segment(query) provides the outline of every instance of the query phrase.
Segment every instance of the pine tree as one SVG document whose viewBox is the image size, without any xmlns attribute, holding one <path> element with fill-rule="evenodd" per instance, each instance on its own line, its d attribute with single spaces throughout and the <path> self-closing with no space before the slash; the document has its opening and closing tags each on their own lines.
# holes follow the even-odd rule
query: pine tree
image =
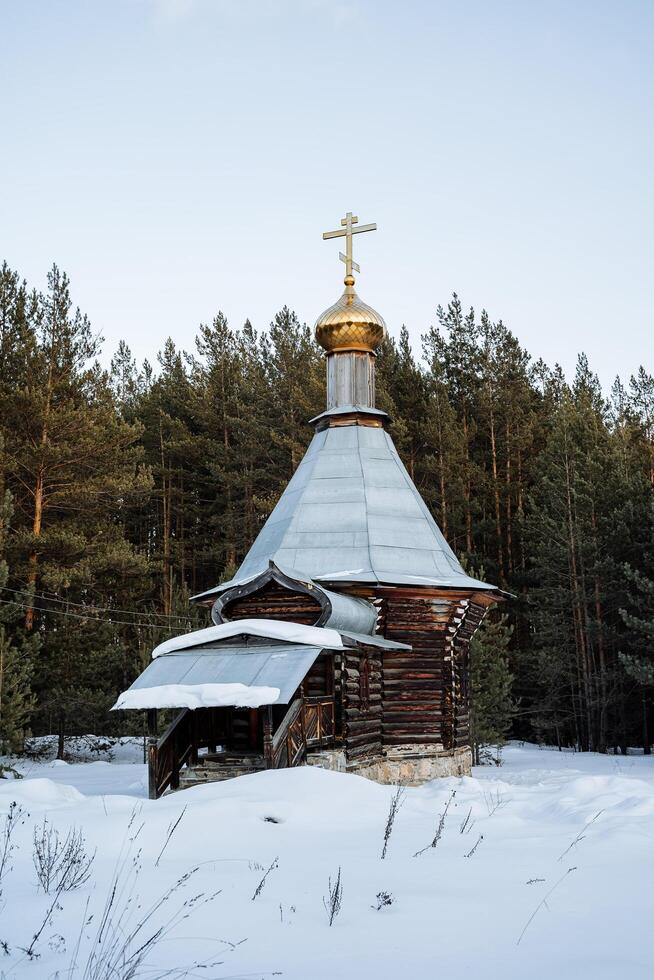
<svg viewBox="0 0 654 980">
<path fill-rule="evenodd" d="M 386 402 L 391 417 L 394 442 L 412 479 L 422 489 L 426 486 L 427 468 L 426 464 L 428 448 L 425 440 L 424 421 L 427 413 L 428 399 L 428 378 L 417 364 L 411 348 L 407 329 L 402 325 L 398 342 L 391 339 L 386 342 L 378 360 L 377 382 L 380 396 L 379 401 L 380 407 Z"/>
<path fill-rule="evenodd" d="M 10 421 L 5 433 L 5 446 L 8 462 L 8 476 L 22 520 L 15 528 L 10 545 L 14 575 L 21 577 L 28 592 L 34 593 L 40 582 L 66 579 L 60 567 L 73 568 L 81 558 L 80 546 L 87 536 L 81 525 L 87 522 L 91 535 L 101 514 L 111 512 L 114 520 L 119 500 L 141 488 L 135 445 L 140 430 L 122 421 L 117 414 L 106 375 L 92 361 L 99 349 L 99 338 L 93 336 L 88 320 L 78 311 L 72 312 L 68 279 L 54 266 L 48 278 L 49 292 L 39 300 L 39 314 L 30 342 L 25 344 L 28 357 L 26 385 L 13 391 Z M 27 630 L 34 625 L 34 608 L 29 602 L 25 618 Z"/>
<path fill-rule="evenodd" d="M 562 391 L 545 450 L 540 458 L 528 525 L 534 577 L 530 592 L 536 639 L 532 690 L 538 692 L 533 703 L 535 722 L 544 735 L 554 734 L 558 742 L 571 742 L 583 749 L 606 750 L 611 744 L 625 747 L 633 732 L 633 698 L 617 659 L 622 624 L 616 612 L 625 591 L 624 563 L 642 561 L 642 539 L 651 492 L 621 426 L 611 425 L 611 413 L 585 357 L 581 357 L 573 387 Z"/>
<path fill-rule="evenodd" d="M 629 582 L 630 610 L 621 608 L 620 613 L 626 625 L 632 634 L 629 653 L 621 653 L 621 661 L 628 674 L 647 687 L 654 687 L 654 580 L 646 577 L 626 564 L 624 573 Z"/>
<path fill-rule="evenodd" d="M 477 429 L 476 418 L 480 385 L 480 365 L 479 328 L 472 308 L 465 315 L 459 297 L 455 293 L 446 310 L 440 305 L 437 309 L 439 328 L 432 327 L 422 340 L 431 362 L 437 360 L 441 366 L 443 379 L 447 385 L 450 400 L 457 417 L 463 441 L 463 465 L 462 470 L 463 492 L 465 553 L 471 557 L 477 550 L 473 529 L 479 528 L 480 506 L 480 488 L 484 479 L 474 458 L 474 451 Z"/>
<path fill-rule="evenodd" d="M 127 345 L 121 342 L 107 374 L 94 363 L 100 347 L 87 319 L 73 308 L 67 278 L 54 267 L 44 297 L 34 292 L 5 263 L 0 270 L 0 433 L 6 438 L 0 501 L 13 503 L 12 526 L 3 528 L 0 630 L 1 710 L 8 696 L 17 707 L 12 742 L 28 724 L 36 731 L 120 730 L 133 716 L 107 715 L 112 698 L 142 668 L 156 640 L 192 625 L 186 596 L 232 576 L 295 470 L 313 433 L 306 421 L 324 409 L 324 359 L 306 326 L 285 306 L 265 332 L 230 328 L 222 314 L 200 329 L 193 358 L 168 342 L 155 365 L 137 366 Z M 392 416 L 392 434 L 402 459 L 456 552 L 517 595 L 475 640 L 476 741 L 496 741 L 506 731 L 508 675 L 521 708 L 512 721 L 515 734 L 600 750 L 648 742 L 653 720 L 650 674 L 654 432 L 654 382 L 642 366 L 626 386 L 616 380 L 608 403 L 584 357 L 571 385 L 560 367 L 534 363 L 502 321 L 467 310 L 455 294 L 423 339 L 422 362 L 413 354 L 406 329 L 383 345 L 377 357 L 377 404 Z M 30 685 L 38 702 L 29 720 L 25 717 Z"/>
<path fill-rule="evenodd" d="M 121 418 L 107 376 L 94 361 L 101 340 L 93 335 L 87 318 L 72 308 L 68 279 L 54 266 L 48 278 L 48 294 L 37 298 L 34 314 L 22 324 L 20 305 L 14 304 L 14 332 L 21 337 L 21 355 L 25 359 L 22 382 L 6 395 L 9 411 L 3 418 L 7 486 L 14 496 L 15 513 L 6 547 L 17 602 L 22 608 L 25 629 L 42 640 L 32 681 L 40 710 L 32 719 L 42 726 L 53 711 L 68 724 L 71 714 L 64 702 L 56 703 L 56 650 L 79 649 L 78 678 L 82 675 L 97 618 L 79 611 L 89 607 L 120 605 L 145 572 L 147 564 L 125 537 L 125 517 L 130 504 L 148 492 L 149 480 L 140 468 L 137 443 L 141 428 Z"/>
<path fill-rule="evenodd" d="M 629 401 L 639 425 L 649 481 L 654 487 L 654 377 L 646 372 L 641 365 L 636 376 L 631 376 L 629 388 Z"/>
<path fill-rule="evenodd" d="M 4 558 L 5 544 L 13 510 L 10 490 L 3 490 L 3 478 L 4 456 L 0 437 L 0 753 L 19 752 L 22 748 L 36 700 L 31 689 L 34 658 L 39 646 L 38 637 L 26 638 L 15 626 L 21 615 L 21 607 L 12 601 L 13 593 L 6 589 L 10 571 Z"/>
<path fill-rule="evenodd" d="M 110 384 L 116 399 L 126 415 L 133 409 L 138 398 L 147 387 L 147 379 L 151 371 L 146 361 L 143 371 L 139 372 L 136 363 L 126 342 L 121 340 L 117 349 L 111 361 L 110 374 Z"/>
<path fill-rule="evenodd" d="M 471 696 L 470 722 L 474 764 L 479 765 L 483 760 L 483 749 L 487 746 L 500 746 L 504 743 L 515 713 L 515 705 L 512 695 L 513 676 L 510 669 L 508 649 L 513 631 L 506 614 L 495 614 L 485 619 L 471 641 L 470 654 L 470 674 Z"/>
<path fill-rule="evenodd" d="M 203 470 L 193 413 L 192 387 L 186 357 L 169 338 L 157 358 L 160 369 L 159 375 L 149 383 L 144 383 L 131 411 L 143 429 L 141 437 L 144 459 L 151 482 L 151 512 L 145 515 L 139 510 L 129 515 L 132 534 L 138 537 L 139 547 L 156 570 L 157 578 L 153 599 L 164 614 L 171 613 L 174 594 L 193 569 L 192 545 L 197 523 L 195 483 Z"/>
<path fill-rule="evenodd" d="M 426 448 L 424 460 L 425 476 L 424 497 L 434 512 L 445 537 L 456 552 L 464 552 L 466 542 L 464 532 L 466 512 L 464 508 L 466 447 L 438 361 L 432 361 L 427 379 L 427 402 L 422 422 L 423 437 Z"/>
<path fill-rule="evenodd" d="M 207 565 L 207 570 L 217 581 L 227 569 L 236 569 L 237 560 L 242 558 L 244 545 L 253 529 L 253 511 L 252 460 L 240 451 L 245 420 L 256 413 L 257 397 L 249 401 L 245 396 L 243 380 L 245 349 L 240 337 L 230 328 L 224 315 L 219 311 L 210 326 L 201 325 L 196 345 L 200 359 L 193 362 L 192 382 L 194 413 L 205 464 L 193 477 L 200 483 L 204 500 L 203 519 L 208 534 L 203 546 L 203 560 Z"/>
<path fill-rule="evenodd" d="M 35 344 L 35 331 L 39 313 L 38 298 L 34 292 L 28 292 L 26 283 L 21 281 L 18 273 L 12 271 L 5 261 L 0 268 L 0 425 L 4 431 L 13 422 L 13 395 L 28 383 L 28 368 Z"/>
<path fill-rule="evenodd" d="M 639 556 L 640 569 L 626 563 L 621 567 L 626 585 L 624 606 L 618 611 L 626 629 L 620 639 L 619 660 L 628 677 L 639 685 L 639 690 L 634 692 L 635 700 L 640 695 L 642 714 L 642 744 L 647 755 L 651 750 L 652 732 L 651 717 L 654 694 L 654 503 L 651 504 L 648 516 L 646 538 Z"/>
<path fill-rule="evenodd" d="M 280 480 L 279 493 L 291 478 L 307 448 L 312 433 L 308 423 L 310 419 L 324 410 L 324 360 L 306 324 L 300 324 L 295 313 L 285 306 L 273 319 L 266 337 L 260 339 L 260 354 L 268 386 L 269 406 L 269 418 L 268 431 L 272 444 L 276 449 L 273 474 Z"/>
</svg>

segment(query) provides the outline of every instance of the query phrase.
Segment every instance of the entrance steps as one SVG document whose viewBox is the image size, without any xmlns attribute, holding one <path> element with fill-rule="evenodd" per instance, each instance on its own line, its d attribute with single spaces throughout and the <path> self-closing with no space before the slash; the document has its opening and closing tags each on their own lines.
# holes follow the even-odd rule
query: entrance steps
<svg viewBox="0 0 654 980">
<path fill-rule="evenodd" d="M 260 753 L 242 752 L 217 752 L 200 756 L 197 764 L 181 768 L 179 775 L 179 788 L 182 789 L 197 785 L 220 781 L 260 771 L 265 768 L 264 756 Z"/>
</svg>

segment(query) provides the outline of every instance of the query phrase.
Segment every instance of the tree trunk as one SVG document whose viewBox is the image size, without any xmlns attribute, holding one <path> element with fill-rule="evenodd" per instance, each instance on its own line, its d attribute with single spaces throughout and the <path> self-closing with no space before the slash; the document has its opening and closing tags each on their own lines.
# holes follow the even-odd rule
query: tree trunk
<svg viewBox="0 0 654 980">
<path fill-rule="evenodd" d="M 0 626 L 0 728 L 1 730 L 3 711 L 3 693 L 4 671 L 5 638 L 4 629 Z M 0 740 L 0 751 L 5 752 L 5 747 Z"/>
<path fill-rule="evenodd" d="M 34 594 L 36 587 L 38 568 L 38 554 L 35 546 L 29 554 L 28 565 L 27 588 L 29 595 L 27 600 L 29 604 L 25 617 L 25 627 L 27 631 L 32 631 L 34 620 Z M 41 468 L 37 476 L 34 494 L 34 511 L 32 529 L 34 537 L 38 539 L 41 533 L 43 514 L 43 491 L 44 487 L 43 472 Z"/>
<path fill-rule="evenodd" d="M 167 475 L 162 421 L 160 417 L 160 451 L 162 490 L 162 546 L 163 550 L 162 559 L 162 599 L 163 611 L 166 615 L 170 615 L 172 610 L 172 583 L 170 550 L 171 530 L 171 486 L 172 482 L 169 466 Z"/>
<path fill-rule="evenodd" d="M 643 750 L 645 755 L 651 754 L 651 750 L 648 726 L 648 708 L 646 695 L 642 697 L 642 708 L 643 716 L 642 720 L 643 724 Z"/>
<path fill-rule="evenodd" d="M 522 462 L 522 457 L 519 451 L 517 457 L 517 511 L 520 524 L 520 530 L 518 546 L 519 552 L 520 568 L 523 573 L 526 569 L 526 561 L 524 547 L 524 536 L 522 528 L 522 519 L 524 515 L 524 502 L 523 485 Z"/>
<path fill-rule="evenodd" d="M 63 712 L 60 712 L 58 719 L 58 727 L 57 760 L 64 760 L 65 740 L 65 716 Z"/>
<path fill-rule="evenodd" d="M 50 420 L 54 383 L 55 353 L 55 337 L 56 325 L 53 314 L 53 319 L 50 325 L 50 348 L 47 383 L 46 388 L 46 400 L 41 431 L 40 444 L 43 451 L 48 443 L 50 427 Z M 45 473 L 42 459 L 37 474 L 34 495 L 33 533 L 35 538 L 39 539 L 42 529 L 45 482 Z M 35 590 L 38 572 L 38 553 L 35 546 L 29 556 L 29 566 L 27 591 L 32 594 Z M 33 598 L 30 593 L 27 600 L 29 604 L 25 618 L 25 628 L 29 631 L 33 630 L 34 614 Z"/>
<path fill-rule="evenodd" d="M 512 523 L 513 516 L 512 511 L 512 494 L 511 481 L 512 477 L 511 464 L 511 454 L 510 450 L 511 442 L 509 421 L 507 420 L 505 432 L 506 444 L 506 464 L 505 475 L 506 497 L 506 544 L 507 566 L 510 575 L 513 571 L 513 546 Z"/>
<path fill-rule="evenodd" d="M 585 724 L 585 732 L 581 747 L 587 750 L 592 748 L 592 728 L 590 714 L 590 696 L 588 672 L 588 664 L 583 621 L 582 599 L 580 595 L 578 570 L 577 565 L 577 546 L 575 530 L 571 467 L 566 447 L 565 459 L 566 489 L 566 513 L 568 536 L 569 566 L 571 590 L 573 624 L 577 657 L 577 668 L 580 686 L 580 696 L 583 692 L 583 717 Z"/>
<path fill-rule="evenodd" d="M 440 407 L 439 404 L 438 441 L 438 463 L 439 481 L 440 503 L 440 521 L 443 534 L 446 539 L 448 538 L 448 520 L 446 494 L 445 467 L 443 447 L 443 438 Z"/>
<path fill-rule="evenodd" d="M 606 655 L 603 633 L 603 617 L 600 598 L 599 580 L 595 577 L 594 582 L 595 616 L 598 633 L 599 681 L 599 694 L 600 698 L 599 715 L 598 752 L 606 752 L 607 746 L 606 720 L 607 704 Z"/>
<path fill-rule="evenodd" d="M 472 555 L 473 549 L 472 524 L 471 501 L 470 462 L 469 454 L 468 431 L 467 414 L 464 408 L 463 421 L 463 425 L 465 448 L 465 474 L 464 487 L 465 509 L 466 539 L 466 548 L 468 553 Z"/>
<path fill-rule="evenodd" d="M 499 575 L 499 579 L 500 585 L 504 585 L 506 581 L 505 576 L 501 522 L 501 505 L 498 476 L 497 453 L 494 415 L 492 405 L 492 392 L 489 384 L 488 387 L 489 411 L 490 438 L 491 444 L 491 457 L 493 480 L 493 491 L 495 515 L 495 525 L 497 540 L 497 548 Z"/>
</svg>

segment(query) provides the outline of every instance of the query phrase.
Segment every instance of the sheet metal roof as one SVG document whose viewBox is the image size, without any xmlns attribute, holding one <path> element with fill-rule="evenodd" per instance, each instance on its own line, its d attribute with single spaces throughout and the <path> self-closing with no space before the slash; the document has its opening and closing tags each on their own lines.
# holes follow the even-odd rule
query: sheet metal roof
<svg viewBox="0 0 654 980">
<path fill-rule="evenodd" d="M 343 644 L 338 630 L 301 624 L 289 621 L 258 619 L 244 619 L 212 626 L 173 637 L 157 645 L 152 652 L 153 659 L 169 653 L 175 653 L 185 649 L 217 645 L 221 641 L 226 641 L 233 637 L 247 636 L 307 646 L 315 646 L 319 649 L 343 650 Z"/>
<path fill-rule="evenodd" d="M 275 703 L 287 704 L 321 652 L 321 647 L 277 644 L 248 647 L 238 646 L 187 650 L 164 654 L 154 659 L 130 687 L 128 691 L 174 685 L 241 684 L 250 687 L 266 687 L 280 689 Z"/>
<path fill-rule="evenodd" d="M 212 617 L 215 623 L 223 624 L 225 604 L 235 600 L 224 594 L 239 589 L 239 597 L 243 594 L 240 590 L 246 588 L 245 595 L 250 594 L 247 590 L 248 585 L 253 593 L 272 580 L 281 581 L 290 589 L 293 583 L 302 588 L 309 589 L 320 601 L 324 599 L 328 605 L 329 614 L 322 624 L 322 628 L 339 631 L 348 630 L 358 634 L 374 634 L 378 619 L 378 611 L 372 603 L 364 599 L 329 590 L 320 583 L 289 576 L 273 562 L 269 562 L 269 568 L 259 575 L 251 576 L 243 581 L 222 584 L 191 597 L 191 601 L 202 601 L 212 597 L 223 596 L 222 600 L 212 608 Z M 302 637 L 294 642 L 318 642 L 307 637 Z M 269 632 L 270 637 L 277 634 Z"/>
<path fill-rule="evenodd" d="M 264 571 L 271 560 L 289 573 L 325 582 L 373 582 L 385 584 L 408 584 L 492 591 L 496 587 L 467 576 L 431 515 L 401 461 L 389 434 L 381 427 L 351 425 L 327 428 L 315 434 L 306 454 L 231 583 L 223 583 L 221 590 Z"/>
<path fill-rule="evenodd" d="M 392 650 L 412 650 L 412 646 L 408 644 L 395 640 L 391 640 L 381 636 L 377 635 L 362 634 L 350 631 L 340 630 L 341 636 L 361 644 L 377 647 L 381 649 Z"/>
<path fill-rule="evenodd" d="M 282 623 L 314 636 L 319 645 L 277 639 L 267 642 L 255 637 L 254 643 L 236 644 L 234 636 L 220 640 L 221 627 L 211 627 L 168 640 L 153 651 L 153 660 L 125 692 L 158 689 L 153 695 L 165 697 L 165 703 L 153 701 L 158 707 L 186 707 L 189 689 L 206 685 L 242 685 L 247 688 L 279 690 L 279 695 L 269 702 L 265 700 L 257 703 L 288 703 L 322 650 L 343 650 L 341 636 L 351 641 L 390 650 L 411 650 L 410 645 L 378 636 Z M 175 685 L 180 685 L 179 702 L 170 699 Z M 224 691 L 219 704 L 233 703 L 224 701 Z M 337 643 L 330 640 L 331 636 L 337 637 Z M 137 707 L 128 703 L 125 707 Z M 241 699 L 233 704 L 242 704 Z M 118 707 L 122 696 L 114 707 Z"/>
<path fill-rule="evenodd" d="M 385 411 L 370 406 L 348 405 L 335 407 L 326 410 L 313 418 L 309 420 L 309 424 L 314 425 L 323 420 L 328 418 L 355 414 L 366 415 L 389 420 L 390 416 Z"/>
</svg>

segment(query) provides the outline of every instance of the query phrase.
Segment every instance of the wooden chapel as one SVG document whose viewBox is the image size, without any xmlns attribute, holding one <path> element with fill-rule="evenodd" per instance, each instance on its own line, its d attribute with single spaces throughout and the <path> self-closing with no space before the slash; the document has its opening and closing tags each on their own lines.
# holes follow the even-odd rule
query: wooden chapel
<svg viewBox="0 0 654 980">
<path fill-rule="evenodd" d="M 376 229 L 348 213 L 337 230 L 325 233 L 324 238 L 345 237 L 345 291 L 317 320 L 314 337 L 326 352 L 327 408 L 311 421 L 315 434 L 303 459 L 233 579 L 192 598 L 209 609 L 213 625 L 159 644 L 148 667 L 118 699 L 115 709 L 148 709 L 153 731 L 149 743 L 150 794 L 264 769 L 311 764 L 358 773 L 383 782 L 419 783 L 438 776 L 470 773 L 471 761 L 469 726 L 469 643 L 487 611 L 503 595 L 497 588 L 467 575 L 436 524 L 399 457 L 388 430 L 389 416 L 375 407 L 375 351 L 387 333 L 383 317 L 360 300 L 354 289 L 353 235 Z M 157 709 L 180 709 L 161 737 L 154 732 Z"/>
</svg>

